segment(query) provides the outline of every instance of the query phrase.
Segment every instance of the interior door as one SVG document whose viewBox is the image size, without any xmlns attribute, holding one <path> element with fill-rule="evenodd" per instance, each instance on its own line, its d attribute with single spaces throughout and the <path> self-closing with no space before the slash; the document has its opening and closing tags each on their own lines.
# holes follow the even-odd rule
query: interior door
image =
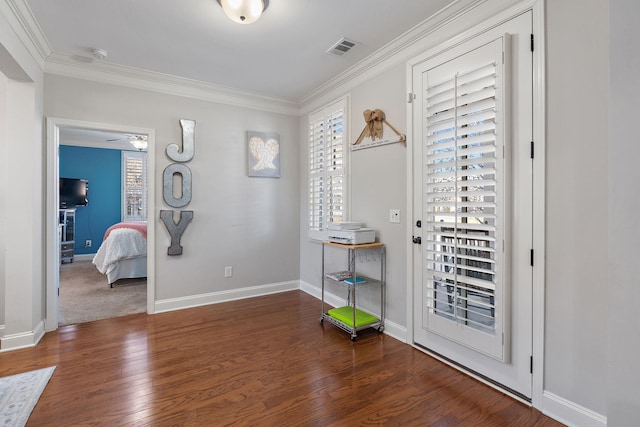
<svg viewBox="0 0 640 427">
<path fill-rule="evenodd" d="M 532 270 L 530 261 L 532 242 L 532 162 L 530 151 L 532 136 L 532 54 L 530 47 L 532 16 L 529 12 L 413 66 L 412 86 L 417 98 L 413 104 L 414 148 L 414 238 L 414 264 L 414 343 L 438 354 L 526 398 L 531 398 L 532 312 Z"/>
</svg>

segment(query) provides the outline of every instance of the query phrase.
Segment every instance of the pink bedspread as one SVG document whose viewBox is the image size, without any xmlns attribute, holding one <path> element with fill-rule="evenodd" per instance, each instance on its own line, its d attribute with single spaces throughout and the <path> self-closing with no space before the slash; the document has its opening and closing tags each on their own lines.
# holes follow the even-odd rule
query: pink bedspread
<svg viewBox="0 0 640 427">
<path fill-rule="evenodd" d="M 127 228 L 136 230 L 141 233 L 144 238 L 147 239 L 147 222 L 121 222 L 111 226 L 107 229 L 103 238 L 103 241 L 106 240 L 109 235 L 113 230 L 121 228 Z"/>
</svg>

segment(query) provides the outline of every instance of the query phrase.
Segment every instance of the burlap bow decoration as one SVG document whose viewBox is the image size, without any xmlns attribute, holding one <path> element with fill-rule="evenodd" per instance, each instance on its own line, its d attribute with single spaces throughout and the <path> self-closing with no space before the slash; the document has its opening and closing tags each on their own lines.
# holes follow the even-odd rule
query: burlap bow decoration
<svg viewBox="0 0 640 427">
<path fill-rule="evenodd" d="M 366 123 L 365 127 L 354 145 L 360 144 L 364 138 L 368 137 L 373 141 L 382 140 L 383 136 L 383 124 L 387 124 L 394 132 L 400 136 L 400 141 L 404 141 L 404 136 L 401 134 L 392 126 L 386 121 L 385 113 L 381 109 L 370 110 L 368 109 L 363 112 L 364 119 Z"/>
<path fill-rule="evenodd" d="M 385 115 L 383 111 L 379 109 L 373 110 L 365 110 L 363 114 L 366 123 L 368 128 L 369 133 L 369 137 L 373 140 L 382 139 L 383 135 L 383 122 L 385 119 Z"/>
</svg>

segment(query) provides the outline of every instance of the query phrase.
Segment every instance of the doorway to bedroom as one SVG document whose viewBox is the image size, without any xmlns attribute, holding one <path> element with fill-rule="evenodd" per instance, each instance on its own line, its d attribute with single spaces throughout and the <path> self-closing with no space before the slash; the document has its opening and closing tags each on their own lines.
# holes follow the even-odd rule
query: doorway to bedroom
<svg viewBox="0 0 640 427">
<path fill-rule="evenodd" d="M 149 292 L 153 278 L 152 270 L 152 239 L 148 239 L 147 212 L 153 212 L 153 184 L 149 178 L 153 176 L 153 149 L 154 131 L 146 129 L 55 119 L 48 119 L 48 164 L 50 172 L 47 177 L 47 210 L 55 212 L 55 220 L 47 223 L 48 242 L 47 247 L 47 331 L 62 326 L 137 313 L 152 312 L 153 291 Z"/>
<path fill-rule="evenodd" d="M 147 216 L 146 202 L 147 136 L 135 134 L 61 127 L 59 135 L 59 192 L 61 239 L 60 301 L 59 326 L 146 312 L 146 240 L 138 236 L 138 241 L 124 241 L 115 245 L 105 240 L 106 233 L 113 225 L 126 223 L 145 231 Z M 122 271 L 121 258 L 126 256 L 134 271 Z M 137 237 L 124 234 L 127 239 Z"/>
</svg>

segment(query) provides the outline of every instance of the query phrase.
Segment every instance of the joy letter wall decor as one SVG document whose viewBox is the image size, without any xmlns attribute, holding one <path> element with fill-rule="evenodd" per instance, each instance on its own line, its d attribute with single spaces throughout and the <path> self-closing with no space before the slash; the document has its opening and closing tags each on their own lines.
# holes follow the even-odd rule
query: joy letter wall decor
<svg viewBox="0 0 640 427">
<path fill-rule="evenodd" d="M 167 156 L 176 163 L 172 163 L 165 168 L 163 174 L 163 197 L 166 204 L 175 208 L 181 208 L 186 206 L 191 202 L 192 188 L 192 177 L 191 170 L 184 163 L 191 161 L 194 155 L 195 141 L 194 134 L 195 120 L 180 119 L 180 124 L 182 128 L 182 152 L 177 144 L 169 144 L 166 149 Z M 160 217 L 169 232 L 171 239 L 171 244 L 168 249 L 168 255 L 172 256 L 181 255 L 183 249 L 179 242 L 186 228 L 193 218 L 193 211 L 181 209 L 178 223 L 174 219 L 174 210 L 160 210 Z M 174 194 L 174 176 L 178 176 L 181 187 L 180 197 L 176 198 Z"/>
</svg>

